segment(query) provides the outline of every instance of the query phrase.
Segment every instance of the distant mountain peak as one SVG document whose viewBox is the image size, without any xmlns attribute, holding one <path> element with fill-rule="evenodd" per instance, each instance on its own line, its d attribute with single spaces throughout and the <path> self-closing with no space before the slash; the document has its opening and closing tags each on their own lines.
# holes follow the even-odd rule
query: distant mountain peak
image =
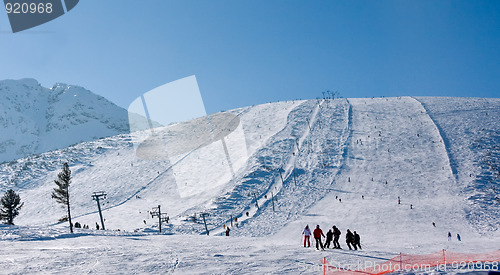
<svg viewBox="0 0 500 275">
<path fill-rule="evenodd" d="M 7 161 L 68 146 L 80 142 L 129 132 L 128 119 L 128 112 L 101 96 L 97 95 L 82 87 L 63 83 L 56 83 L 50 88 L 43 87 L 35 78 L 26 78 L 18 80 L 0 80 L 0 94 L 5 95 L 0 98 L 0 162 Z"/>
</svg>

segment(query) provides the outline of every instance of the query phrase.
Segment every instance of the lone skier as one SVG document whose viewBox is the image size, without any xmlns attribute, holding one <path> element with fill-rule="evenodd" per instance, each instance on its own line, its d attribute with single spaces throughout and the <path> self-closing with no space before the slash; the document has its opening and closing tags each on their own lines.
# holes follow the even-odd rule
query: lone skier
<svg viewBox="0 0 500 275">
<path fill-rule="evenodd" d="M 229 236 L 230 232 L 230 228 L 228 226 L 225 232 L 225 235 L 228 236 Z"/>
<path fill-rule="evenodd" d="M 320 246 L 323 251 L 324 249 L 321 239 L 321 236 L 325 237 L 322 230 L 321 230 L 319 225 L 317 225 L 315 231 L 314 229 L 313 233 L 316 243 L 316 247 L 318 251 Z"/>
<path fill-rule="evenodd" d="M 452 236 L 450 231 L 449 233 L 448 231 L 448 241 L 450 241 Z"/>
<path fill-rule="evenodd" d="M 304 247 L 306 247 L 306 241 L 307 243 L 307 247 L 310 247 L 310 240 L 311 232 L 308 225 L 307 224 L 302 234 L 304 235 Z"/>
</svg>

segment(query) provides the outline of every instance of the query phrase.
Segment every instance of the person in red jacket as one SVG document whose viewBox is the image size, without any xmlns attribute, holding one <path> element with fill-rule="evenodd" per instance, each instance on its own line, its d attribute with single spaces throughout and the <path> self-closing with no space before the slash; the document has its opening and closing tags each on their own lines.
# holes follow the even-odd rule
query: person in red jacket
<svg viewBox="0 0 500 275">
<path fill-rule="evenodd" d="M 319 225 L 317 225 L 315 230 L 313 231 L 313 235 L 315 239 L 316 243 L 316 247 L 318 251 L 320 246 L 323 251 L 324 249 L 321 239 L 321 236 L 325 237 L 322 230 L 321 230 Z"/>
</svg>

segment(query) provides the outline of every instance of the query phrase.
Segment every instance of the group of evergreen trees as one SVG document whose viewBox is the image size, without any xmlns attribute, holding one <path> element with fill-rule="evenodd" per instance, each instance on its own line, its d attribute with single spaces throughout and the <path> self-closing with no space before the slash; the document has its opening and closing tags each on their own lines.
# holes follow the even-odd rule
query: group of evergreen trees
<svg viewBox="0 0 500 275">
<path fill-rule="evenodd" d="M 70 228 L 70 232 L 73 233 L 73 225 L 71 221 L 70 203 L 69 196 L 69 188 L 71 181 L 71 172 L 68 163 L 64 163 L 62 171 L 58 175 L 57 179 L 54 181 L 57 187 L 53 189 L 51 196 L 54 199 L 59 203 L 63 205 L 63 207 L 67 208 L 67 215 L 58 220 L 61 222 L 65 221 L 69 221 Z M 19 195 L 13 189 L 9 189 L 0 200 L 1 204 L 0 209 L 0 220 L 4 220 L 6 224 L 10 225 L 14 225 L 13 221 L 15 217 L 19 215 L 19 210 L 23 207 L 24 203 L 22 203 Z"/>
</svg>

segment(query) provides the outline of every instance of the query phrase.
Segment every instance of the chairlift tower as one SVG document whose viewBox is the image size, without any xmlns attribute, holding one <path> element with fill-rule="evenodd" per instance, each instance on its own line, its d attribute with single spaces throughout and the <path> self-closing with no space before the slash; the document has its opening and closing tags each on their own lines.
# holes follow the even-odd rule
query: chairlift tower
<svg viewBox="0 0 500 275">
<path fill-rule="evenodd" d="M 200 216 L 202 216 L 206 231 L 208 237 L 209 234 L 209 231 L 207 226 L 205 217 L 210 215 L 208 214 L 210 213 L 200 213 Z"/>
<path fill-rule="evenodd" d="M 258 200 L 256 195 L 258 194 L 255 192 L 250 192 L 248 195 L 253 197 L 255 201 L 255 204 L 258 210 L 260 210 L 260 208 L 258 204 Z"/>
<path fill-rule="evenodd" d="M 154 217 L 158 217 L 159 227 L 159 231 L 161 234 L 162 230 L 162 223 L 164 222 L 168 223 L 169 221 L 169 215 L 168 217 L 167 213 L 162 213 L 161 211 L 161 207 L 159 204 L 158 207 L 152 209 L 150 212 L 152 218 Z"/>
<path fill-rule="evenodd" d="M 106 199 L 107 194 L 102 191 L 98 191 L 100 192 L 94 192 L 92 196 L 92 199 L 96 201 L 97 203 L 100 219 L 101 220 L 102 230 L 105 230 L 105 227 L 104 222 L 100 205 L 100 200 L 102 200 Z"/>
</svg>

